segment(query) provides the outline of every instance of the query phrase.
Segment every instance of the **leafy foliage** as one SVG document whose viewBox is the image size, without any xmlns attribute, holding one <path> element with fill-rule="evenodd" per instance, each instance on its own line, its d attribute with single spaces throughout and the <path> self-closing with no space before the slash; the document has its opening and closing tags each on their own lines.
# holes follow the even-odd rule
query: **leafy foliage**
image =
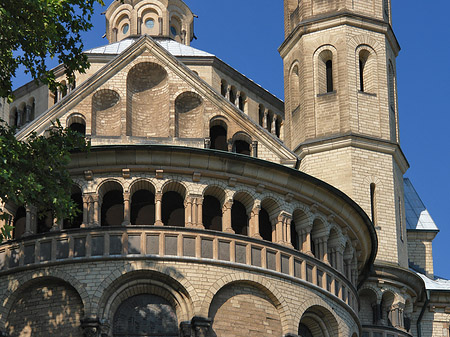
<svg viewBox="0 0 450 337">
<path fill-rule="evenodd" d="M 57 57 L 60 64 L 64 64 L 64 71 L 68 79 L 69 85 L 73 84 L 75 72 L 83 73 L 89 66 L 87 56 L 82 54 L 83 46 L 80 33 L 92 29 L 91 17 L 94 11 L 93 7 L 95 3 L 104 5 L 103 0 L 0 0 L 0 97 L 7 97 L 12 100 L 12 79 L 15 75 L 19 65 L 25 66 L 27 73 L 31 73 L 33 78 L 46 84 L 54 91 L 59 84 L 55 82 L 55 75 L 52 70 L 48 70 L 46 64 L 47 57 L 53 58 Z"/>
<path fill-rule="evenodd" d="M 43 214 L 50 209 L 57 219 L 72 218 L 79 212 L 76 205 L 71 199 L 71 188 L 73 183 L 66 166 L 70 163 L 70 152 L 75 151 L 89 151 L 89 144 L 83 135 L 70 129 L 63 129 L 58 120 L 44 136 L 33 134 L 24 141 L 17 140 L 15 136 L 16 129 L 0 120 L 0 199 L 4 204 L 11 202 L 17 205 L 32 205 L 37 208 L 38 214 Z M 5 238 L 10 238 L 11 226 L 7 225 L 0 234 L 0 242 Z M 8 220 L 8 214 L 1 214 L 0 218 Z"/>
</svg>

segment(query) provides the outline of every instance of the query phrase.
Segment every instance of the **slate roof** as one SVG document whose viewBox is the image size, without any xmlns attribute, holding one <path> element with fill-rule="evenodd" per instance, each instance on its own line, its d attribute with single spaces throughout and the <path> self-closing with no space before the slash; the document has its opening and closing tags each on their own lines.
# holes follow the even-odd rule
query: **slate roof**
<svg viewBox="0 0 450 337">
<path fill-rule="evenodd" d="M 171 39 L 165 38 L 154 38 L 154 40 L 170 53 L 177 57 L 213 57 L 214 55 L 198 49 L 180 43 Z M 120 54 L 129 47 L 140 38 L 138 37 L 134 38 L 128 38 L 114 43 L 84 51 L 85 54 L 116 55 Z"/>
<path fill-rule="evenodd" d="M 407 227 L 408 230 L 416 230 L 437 231 L 439 230 L 437 226 L 430 215 L 428 211 L 411 182 L 408 178 L 404 178 L 404 191 L 406 219 Z"/>
</svg>

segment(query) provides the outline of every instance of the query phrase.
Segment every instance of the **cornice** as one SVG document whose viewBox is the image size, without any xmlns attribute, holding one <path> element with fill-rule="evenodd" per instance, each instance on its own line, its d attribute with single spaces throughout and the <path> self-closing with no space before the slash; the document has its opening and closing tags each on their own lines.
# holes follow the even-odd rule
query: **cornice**
<svg viewBox="0 0 450 337">
<path fill-rule="evenodd" d="M 341 12 L 336 12 L 311 18 L 312 19 L 305 20 L 298 24 L 294 30 L 289 35 L 278 49 L 283 59 L 294 46 L 302 36 L 308 34 L 323 30 L 345 25 L 385 34 L 396 56 L 397 56 L 401 48 L 390 24 L 384 21 L 346 11 Z"/>
<path fill-rule="evenodd" d="M 351 147 L 388 154 L 393 156 L 395 161 L 401 170 L 403 174 L 409 169 L 409 164 L 405 156 L 398 143 L 391 142 L 389 141 L 362 135 L 357 135 L 349 132 L 348 134 L 338 135 L 307 142 L 300 144 L 294 151 L 298 155 L 301 160 L 308 155 L 334 150 L 347 147 Z"/>
</svg>

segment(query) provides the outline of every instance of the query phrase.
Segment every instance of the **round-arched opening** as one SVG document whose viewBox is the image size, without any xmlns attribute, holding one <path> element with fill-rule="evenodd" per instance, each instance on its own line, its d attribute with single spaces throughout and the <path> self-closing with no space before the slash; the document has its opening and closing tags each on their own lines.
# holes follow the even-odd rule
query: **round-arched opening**
<svg viewBox="0 0 450 337">
<path fill-rule="evenodd" d="M 113 181 L 109 181 L 101 186 L 99 192 L 99 196 L 101 200 L 101 226 L 119 226 L 123 223 L 124 217 L 124 206 L 123 191 L 122 186 L 118 183 Z"/>
<path fill-rule="evenodd" d="M 200 95 L 196 93 L 192 92 L 184 92 L 177 97 L 175 101 L 176 123 L 176 135 L 181 138 L 197 138 L 202 137 L 198 130 L 198 125 L 201 125 L 203 122 L 203 101 Z"/>
<path fill-rule="evenodd" d="M 359 315 L 362 325 L 376 325 L 380 323 L 381 315 L 380 307 L 377 302 L 377 297 L 373 290 L 365 288 L 367 289 L 362 289 L 359 293 L 360 302 Z"/>
<path fill-rule="evenodd" d="M 83 221 L 83 203 L 82 192 L 81 190 L 78 186 L 74 185 L 72 187 L 71 194 L 71 198 L 72 202 L 76 205 L 77 210 L 77 214 L 71 219 L 64 219 L 63 222 L 63 229 L 67 229 L 80 228 Z"/>
<path fill-rule="evenodd" d="M 210 128 L 210 134 L 211 144 L 210 148 L 213 149 L 224 151 L 228 151 L 227 136 L 227 129 L 220 125 L 215 125 Z"/>
<path fill-rule="evenodd" d="M 314 306 L 305 311 L 300 321 L 298 332 L 299 336 L 306 337 L 314 336 L 315 337 L 320 337 L 337 336 L 339 333 L 339 327 L 336 319 L 330 311 L 320 306 Z"/>
<path fill-rule="evenodd" d="M 185 227 L 185 215 L 184 200 L 183 196 L 179 193 L 175 191 L 169 191 L 164 193 L 162 199 L 162 221 L 165 226 L 170 226 Z"/>
<path fill-rule="evenodd" d="M 203 202 L 203 210 L 202 217 L 203 215 L 202 221 L 205 228 L 211 230 L 222 231 L 222 209 L 220 200 L 214 196 L 210 195 L 205 195 Z"/>
<path fill-rule="evenodd" d="M 259 285 L 248 282 L 235 282 L 227 285 L 220 289 L 215 295 L 211 303 L 208 316 L 213 320 L 212 329 L 215 336 L 282 336 L 282 330 L 281 317 L 273 295 L 268 293 L 268 291 Z M 237 319 L 245 316 L 246 319 Z"/>
<path fill-rule="evenodd" d="M 71 285 L 64 281 L 52 278 L 41 278 L 30 282 L 16 291 L 17 295 L 8 314 L 6 322 L 6 330 L 10 336 L 79 336 L 80 320 L 83 316 L 83 302 L 78 292 Z"/>
<path fill-rule="evenodd" d="M 162 297 L 151 294 L 140 294 L 128 298 L 120 304 L 114 315 L 113 332 L 113 337 L 136 336 L 159 337 L 178 337 L 179 333 L 178 328 L 178 321 L 175 309 L 169 301 Z"/>
</svg>

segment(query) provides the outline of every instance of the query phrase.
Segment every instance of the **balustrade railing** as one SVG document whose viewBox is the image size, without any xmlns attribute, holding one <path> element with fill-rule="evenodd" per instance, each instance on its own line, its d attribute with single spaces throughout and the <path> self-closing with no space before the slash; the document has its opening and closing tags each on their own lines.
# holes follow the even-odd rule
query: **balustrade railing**
<svg viewBox="0 0 450 337">
<path fill-rule="evenodd" d="M 0 274 L 23 268 L 56 263 L 67 263 L 89 259 L 140 258 L 178 258 L 203 260 L 203 263 L 226 263 L 246 266 L 252 268 L 262 268 L 270 272 L 281 273 L 313 285 L 329 293 L 345 302 L 357 313 L 358 307 L 357 292 L 355 287 L 339 272 L 327 264 L 308 255 L 280 245 L 239 235 L 188 228 L 146 226 L 132 226 L 128 227 L 102 227 L 54 232 L 32 236 L 0 245 Z"/>
</svg>

